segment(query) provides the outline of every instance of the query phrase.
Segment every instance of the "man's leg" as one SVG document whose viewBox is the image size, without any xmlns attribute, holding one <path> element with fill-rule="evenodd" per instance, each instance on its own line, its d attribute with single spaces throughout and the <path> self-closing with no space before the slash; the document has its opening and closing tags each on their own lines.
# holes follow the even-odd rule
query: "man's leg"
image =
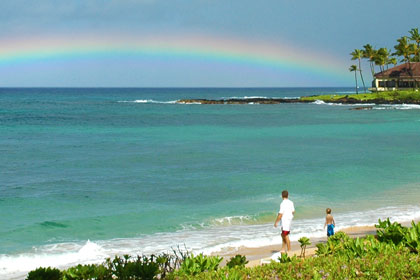
<svg viewBox="0 0 420 280">
<path fill-rule="evenodd" d="M 282 232 L 281 236 L 282 238 L 282 246 L 281 250 L 282 254 L 284 252 L 286 252 L 286 248 L 287 242 L 286 238 L 287 236 Z"/>
<path fill-rule="evenodd" d="M 289 236 L 290 235 L 286 235 L 284 239 L 285 239 L 287 246 L 287 251 L 290 251 L 291 250 L 291 246 Z"/>
</svg>

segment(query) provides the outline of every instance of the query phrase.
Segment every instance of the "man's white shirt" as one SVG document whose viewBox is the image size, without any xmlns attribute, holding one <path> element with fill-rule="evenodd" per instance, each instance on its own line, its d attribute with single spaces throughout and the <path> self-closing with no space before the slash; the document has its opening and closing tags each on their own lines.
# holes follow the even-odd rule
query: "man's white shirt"
<svg viewBox="0 0 420 280">
<path fill-rule="evenodd" d="M 295 210 L 294 205 L 292 201 L 288 199 L 283 199 L 282 203 L 280 204 L 280 208 L 279 213 L 282 214 L 282 220 L 281 218 L 282 226 L 282 230 L 285 231 L 290 231 L 292 219 L 293 219 L 293 213 Z"/>
</svg>

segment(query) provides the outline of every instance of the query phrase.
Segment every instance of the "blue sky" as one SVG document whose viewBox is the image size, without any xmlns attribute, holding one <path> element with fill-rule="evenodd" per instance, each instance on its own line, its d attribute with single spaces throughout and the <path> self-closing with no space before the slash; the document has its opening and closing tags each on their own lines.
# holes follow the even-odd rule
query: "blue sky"
<svg viewBox="0 0 420 280">
<path fill-rule="evenodd" d="M 351 63 L 348 53 L 368 42 L 377 47 L 393 47 L 398 37 L 405 35 L 412 27 L 419 27 L 420 4 L 418 0 L 383 1 L 371 0 L 354 0 L 350 1 L 328 0 L 321 1 L 305 0 L 269 0 L 257 1 L 241 0 L 235 1 L 223 0 L 78 0 L 68 1 L 46 0 L 14 0 L 0 2 L 0 55 L 2 50 L 2 43 L 12 39 L 20 39 L 24 43 L 27 37 L 59 36 L 76 37 L 82 34 L 124 33 L 139 37 L 154 34 L 161 36 L 176 34 L 182 39 L 182 34 L 200 34 L 240 39 L 246 42 L 258 41 L 285 45 L 309 52 L 327 54 L 347 69 Z M 230 65 L 209 60 L 184 60 L 180 58 L 164 61 L 147 57 L 140 57 L 133 60 L 113 58 L 106 58 L 47 61 L 0 65 L 0 86 L 154 86 L 158 87 L 177 86 L 353 86 L 353 77 L 351 73 L 344 79 L 312 77 L 305 69 L 288 74 L 286 69 L 279 71 L 251 65 Z"/>
</svg>

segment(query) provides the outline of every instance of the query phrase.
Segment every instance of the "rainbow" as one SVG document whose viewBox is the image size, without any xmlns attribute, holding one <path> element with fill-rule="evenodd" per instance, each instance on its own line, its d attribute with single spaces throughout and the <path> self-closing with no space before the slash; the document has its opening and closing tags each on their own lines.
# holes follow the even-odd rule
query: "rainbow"
<svg viewBox="0 0 420 280">
<path fill-rule="evenodd" d="M 221 63 L 232 63 L 271 68 L 275 70 L 304 72 L 321 76 L 326 76 L 339 81 L 348 81 L 347 69 L 340 60 L 323 53 L 304 50 L 284 44 L 242 40 L 243 39 L 211 36 L 194 35 L 162 36 L 157 35 L 141 36 L 115 34 L 108 35 L 49 36 L 32 38 L 0 40 L 0 67 L 41 61 L 83 59 L 118 57 L 173 57 L 177 58 L 220 62 Z"/>
</svg>

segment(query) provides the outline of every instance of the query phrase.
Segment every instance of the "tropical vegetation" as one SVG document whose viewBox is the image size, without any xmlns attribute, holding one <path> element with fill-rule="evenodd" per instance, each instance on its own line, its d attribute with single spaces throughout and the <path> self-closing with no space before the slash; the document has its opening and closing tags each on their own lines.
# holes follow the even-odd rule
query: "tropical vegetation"
<svg viewBox="0 0 420 280">
<path fill-rule="evenodd" d="M 372 78 L 375 74 L 377 66 L 380 73 L 388 69 L 389 65 L 396 65 L 398 61 L 407 63 L 411 73 L 411 62 L 420 62 L 420 34 L 418 28 L 412 28 L 409 32 L 409 36 L 403 36 L 396 40 L 398 44 L 394 46 L 395 52 L 391 53 L 390 49 L 383 47 L 376 49 L 370 44 L 365 44 L 362 49 L 356 49 L 350 53 L 351 57 L 351 60 L 358 60 L 358 64 L 355 69 L 353 64 L 349 69 L 352 73 L 358 71 L 364 87 L 364 91 L 366 94 L 366 88 L 363 77 L 361 60 L 364 59 L 368 60 Z M 357 76 L 355 75 L 356 89 L 357 87 Z M 415 83 L 416 88 L 419 83 Z"/>
<path fill-rule="evenodd" d="M 355 86 L 356 92 L 357 95 L 358 93 L 358 87 L 357 76 L 356 71 L 358 71 L 358 69 L 356 65 L 351 65 L 349 69 L 350 72 L 354 72 L 355 74 L 355 80 L 356 88 Z"/>
<path fill-rule="evenodd" d="M 222 258 L 217 256 L 193 255 L 185 252 L 180 254 L 153 256 L 138 256 L 134 258 L 127 256 L 108 259 L 102 264 L 96 265 L 80 265 L 61 271 L 54 268 L 39 268 L 29 273 L 26 279 L 30 280 L 41 279 L 57 280 L 96 279 L 101 280 L 122 279 L 126 280 L 133 279 L 232 279 L 236 280 L 243 279 L 420 279 L 420 224 L 412 222 L 411 227 L 405 227 L 388 219 L 384 221 L 378 220 L 376 236 L 370 235 L 363 238 L 352 238 L 341 232 L 329 238 L 327 242 L 317 244 L 316 257 L 289 257 L 284 253 L 277 262 L 254 267 L 245 267 L 247 261 L 244 256 L 237 255 L 229 260 L 225 266 L 221 267 Z M 299 239 L 303 251 L 310 242 L 307 237 Z"/>
<path fill-rule="evenodd" d="M 297 241 L 300 243 L 301 251 L 300 257 L 301 257 L 305 258 L 306 248 L 307 246 L 311 245 L 310 239 L 306 237 L 302 237 Z"/>
<path fill-rule="evenodd" d="M 335 103 L 348 103 L 346 104 L 354 103 L 358 103 L 362 104 L 364 103 L 387 104 L 420 104 L 420 91 L 404 90 L 395 90 L 397 91 L 392 91 L 376 92 L 360 94 L 345 94 L 323 95 L 306 96 L 298 98 L 300 102 L 314 102 L 318 100 L 326 102 Z"/>
</svg>

